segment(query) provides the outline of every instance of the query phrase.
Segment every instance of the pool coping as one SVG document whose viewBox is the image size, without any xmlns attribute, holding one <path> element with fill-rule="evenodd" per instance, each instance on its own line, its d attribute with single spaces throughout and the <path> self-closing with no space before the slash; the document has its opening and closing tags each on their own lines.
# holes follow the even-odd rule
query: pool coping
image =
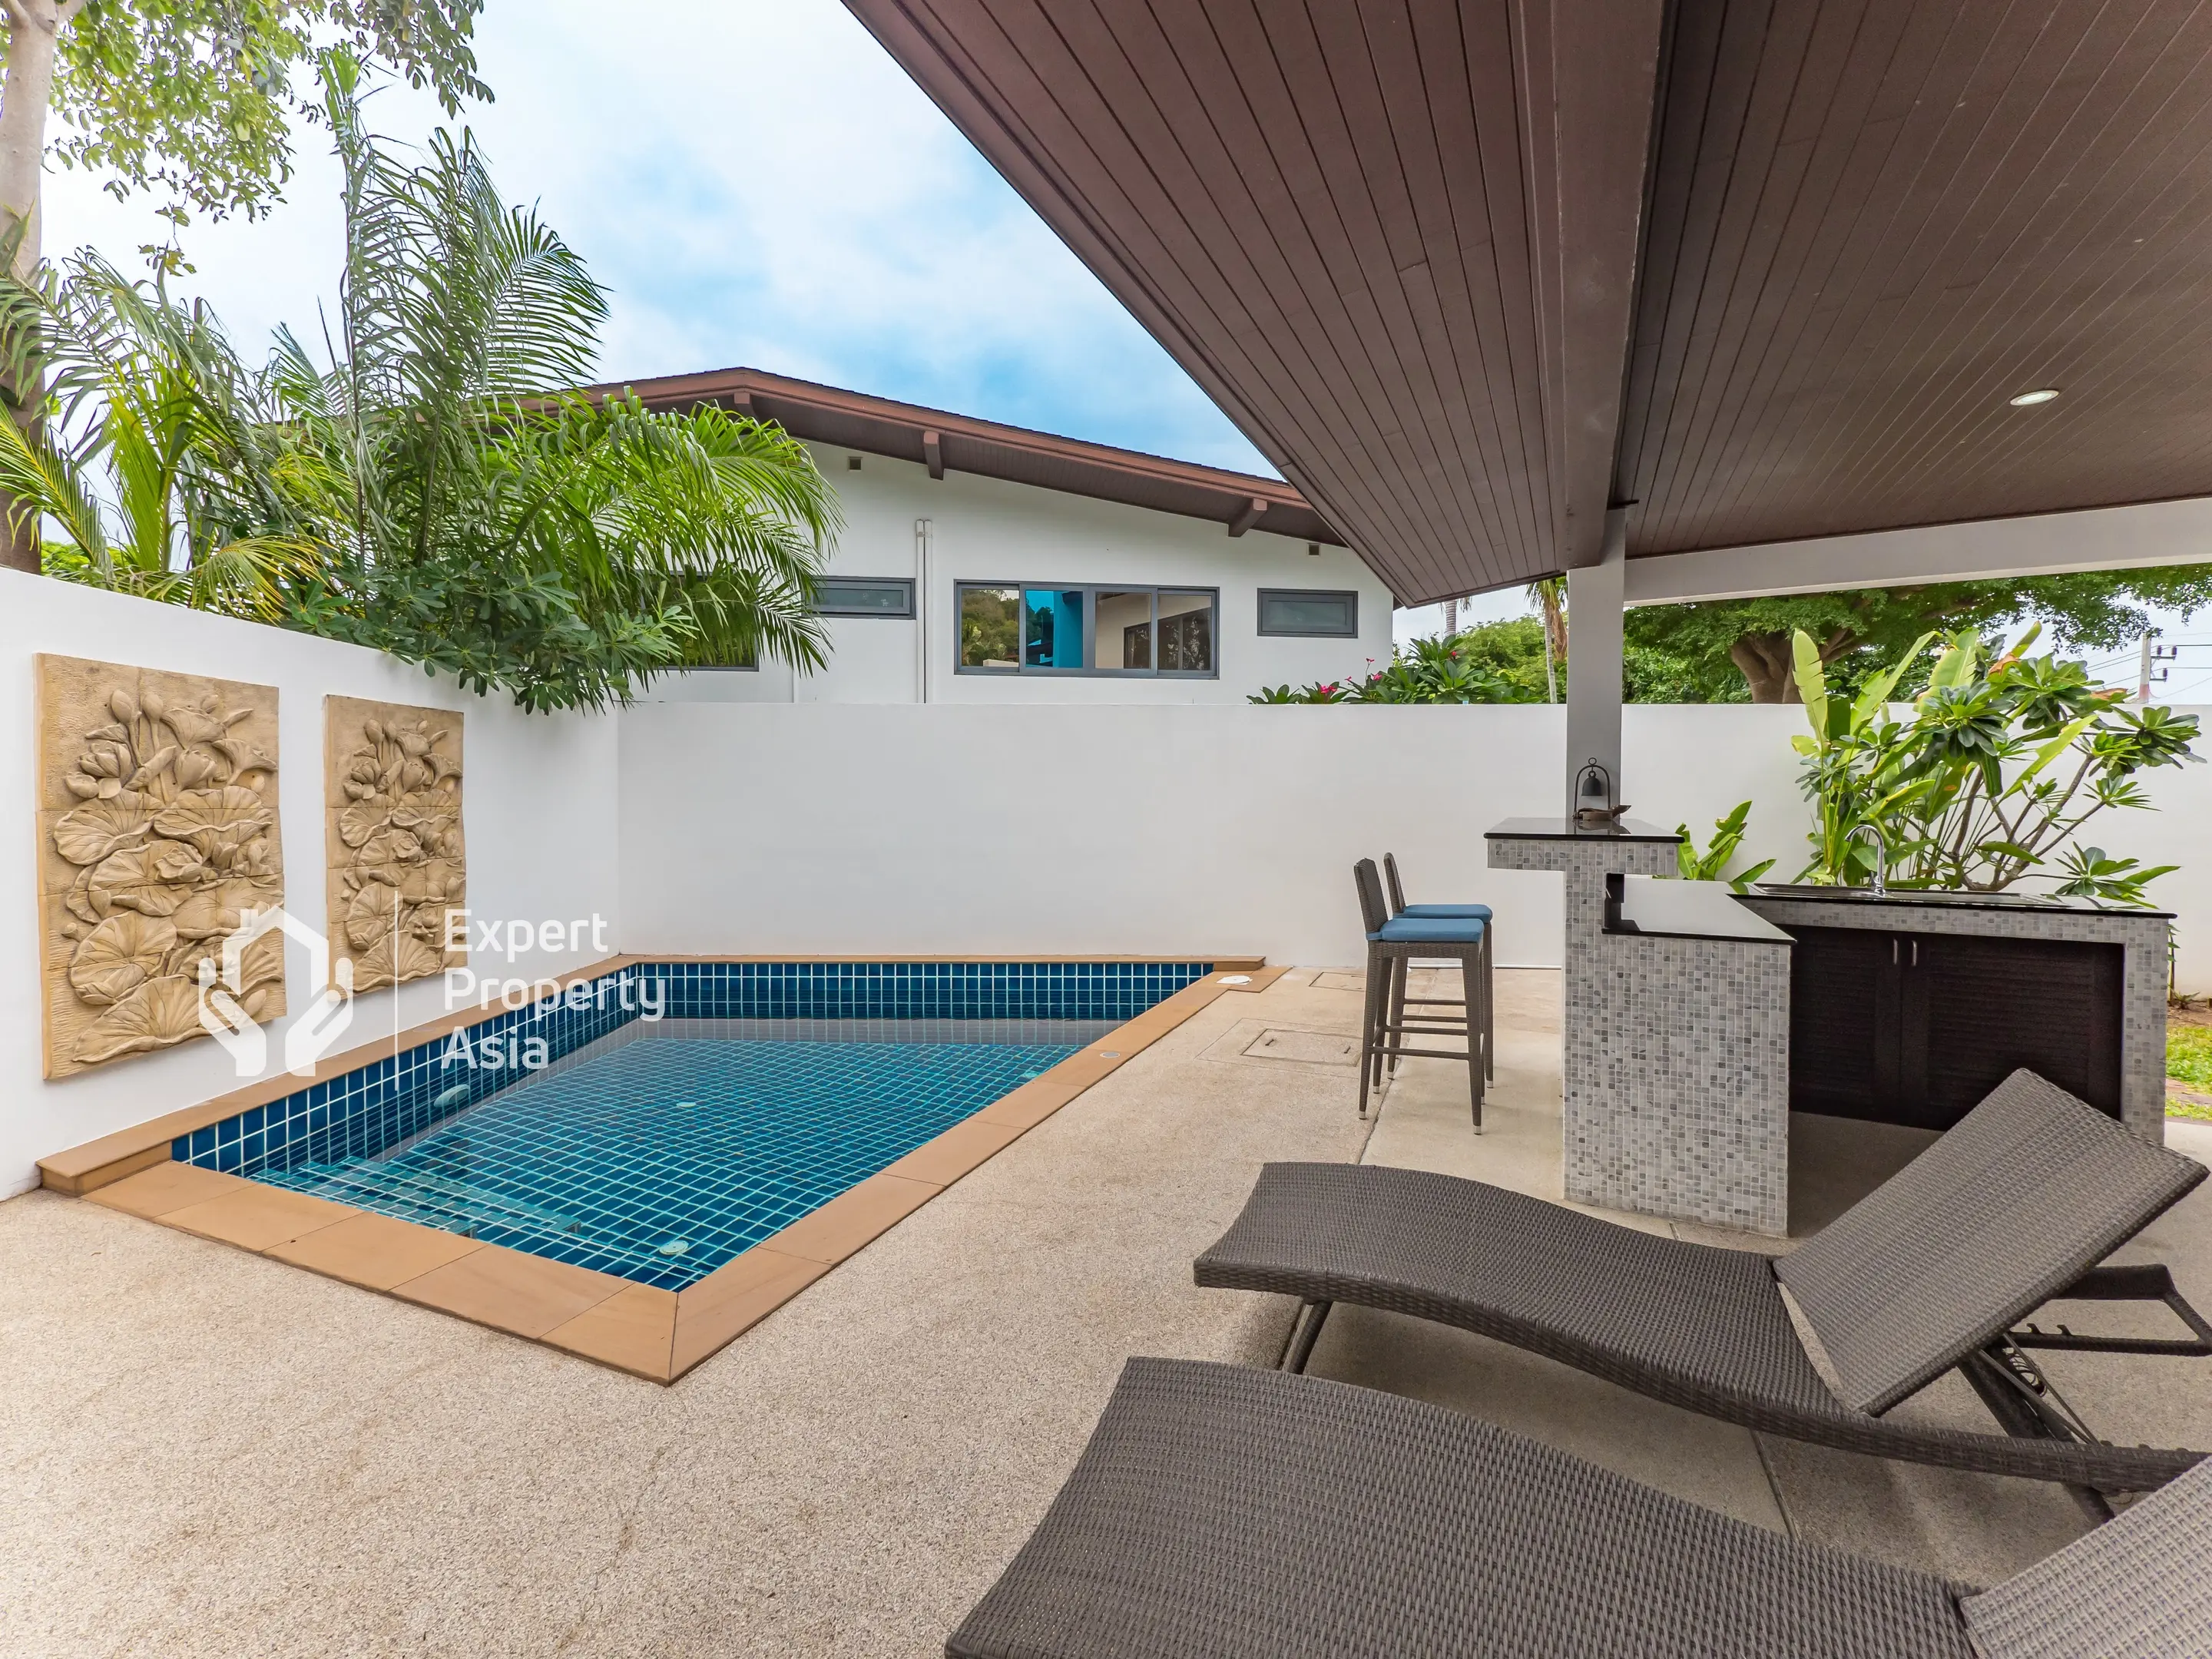
<svg viewBox="0 0 2212 1659">
<path fill-rule="evenodd" d="M 567 1352 L 646 1380 L 670 1384 L 1224 994 L 1262 992 L 1289 970 L 1251 957 L 1212 956 L 1213 969 L 678 1292 L 169 1159 L 175 1137 L 281 1097 L 302 1085 L 291 1073 L 270 1079 L 40 1160 L 43 1183 L 53 1189 Z M 848 962 L 861 957 L 623 956 L 559 977 L 561 987 L 639 963 Z M 402 1046 L 416 1045 L 506 1012 L 464 1010 L 401 1033 Z M 316 1076 L 342 1075 L 387 1053 L 388 1038 L 323 1061 Z M 1004 962 L 1014 957 L 867 957 L 866 961 Z M 1021 957 L 1019 961 L 1147 962 L 1184 957 Z"/>
</svg>

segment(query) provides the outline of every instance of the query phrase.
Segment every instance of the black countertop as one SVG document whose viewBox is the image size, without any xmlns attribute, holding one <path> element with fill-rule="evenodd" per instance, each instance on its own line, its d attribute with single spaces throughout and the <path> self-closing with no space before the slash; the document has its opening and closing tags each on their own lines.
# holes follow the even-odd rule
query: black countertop
<svg viewBox="0 0 2212 1659">
<path fill-rule="evenodd" d="M 1652 842 L 1679 845 L 1681 836 L 1634 819 L 1625 820 L 1615 829 L 1583 830 L 1565 818 L 1516 817 L 1503 821 L 1486 833 L 1486 840 L 1539 840 Z"/>
<path fill-rule="evenodd" d="M 1928 909 L 1963 909 L 2103 915 L 2172 920 L 2174 914 L 2098 902 L 2093 900 L 2045 895 L 1893 889 L 1880 896 L 1865 888 L 1823 887 L 1778 884 L 1755 884 L 1752 891 L 1742 896 L 1745 901 Z"/>
<path fill-rule="evenodd" d="M 1786 946 L 1793 942 L 1790 934 L 1758 915 L 1723 883 L 1608 875 L 1603 930 L 1606 933 L 1720 940 Z"/>
</svg>

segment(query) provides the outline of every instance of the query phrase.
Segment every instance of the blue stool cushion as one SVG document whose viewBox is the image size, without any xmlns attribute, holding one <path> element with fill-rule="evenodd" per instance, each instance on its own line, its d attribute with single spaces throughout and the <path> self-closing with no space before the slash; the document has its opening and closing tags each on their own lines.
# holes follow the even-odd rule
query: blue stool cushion
<svg viewBox="0 0 2212 1659">
<path fill-rule="evenodd" d="M 1419 918 L 1401 916 L 1387 922 L 1381 931 L 1367 935 L 1370 941 L 1407 943 L 1477 944 L 1483 939 L 1486 924 L 1481 919 Z"/>
<path fill-rule="evenodd" d="M 1399 914 L 1400 918 L 1430 919 L 1469 919 L 1487 921 L 1492 918 L 1492 908 L 1482 903 L 1420 903 L 1407 905 Z"/>
</svg>

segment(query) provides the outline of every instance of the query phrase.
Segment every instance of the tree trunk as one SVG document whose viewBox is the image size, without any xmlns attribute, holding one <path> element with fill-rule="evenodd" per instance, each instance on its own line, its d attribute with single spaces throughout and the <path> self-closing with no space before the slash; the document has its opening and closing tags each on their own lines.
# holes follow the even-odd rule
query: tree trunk
<svg viewBox="0 0 2212 1659">
<path fill-rule="evenodd" d="M 1742 635 L 1729 647 L 1729 657 L 1745 676 L 1754 703 L 1795 703 L 1801 701 L 1794 673 L 1793 636 L 1785 631 Z"/>
<path fill-rule="evenodd" d="M 59 32 L 80 8 L 83 0 L 3 0 L 8 31 L 8 58 L 4 82 L 0 82 L 0 239 L 15 239 L 9 270 L 19 280 L 29 281 L 35 272 L 40 258 L 42 173 L 45 124 L 51 95 Z M 39 573 L 42 538 L 37 515 L 18 512 L 15 499 L 0 491 L 0 566 Z M 27 432 L 38 423 L 40 387 L 35 371 L 21 384 L 0 368 L 0 395 L 10 416 Z"/>
<path fill-rule="evenodd" d="M 1564 578 L 1544 579 L 1531 585 L 1530 592 L 1538 603 L 1544 627 L 1548 701 L 1557 702 L 1557 672 L 1566 658 L 1568 623 L 1562 602 Z"/>
</svg>

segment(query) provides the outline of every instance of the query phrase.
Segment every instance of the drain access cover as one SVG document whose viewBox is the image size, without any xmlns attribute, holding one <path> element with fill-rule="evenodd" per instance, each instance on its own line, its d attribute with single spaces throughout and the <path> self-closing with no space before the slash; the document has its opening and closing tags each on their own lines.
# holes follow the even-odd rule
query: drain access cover
<svg viewBox="0 0 2212 1659">
<path fill-rule="evenodd" d="M 1268 1028 L 1243 1051 L 1247 1057 L 1348 1066 L 1356 1066 L 1358 1056 L 1358 1040 L 1353 1036 L 1285 1028 Z"/>
</svg>

